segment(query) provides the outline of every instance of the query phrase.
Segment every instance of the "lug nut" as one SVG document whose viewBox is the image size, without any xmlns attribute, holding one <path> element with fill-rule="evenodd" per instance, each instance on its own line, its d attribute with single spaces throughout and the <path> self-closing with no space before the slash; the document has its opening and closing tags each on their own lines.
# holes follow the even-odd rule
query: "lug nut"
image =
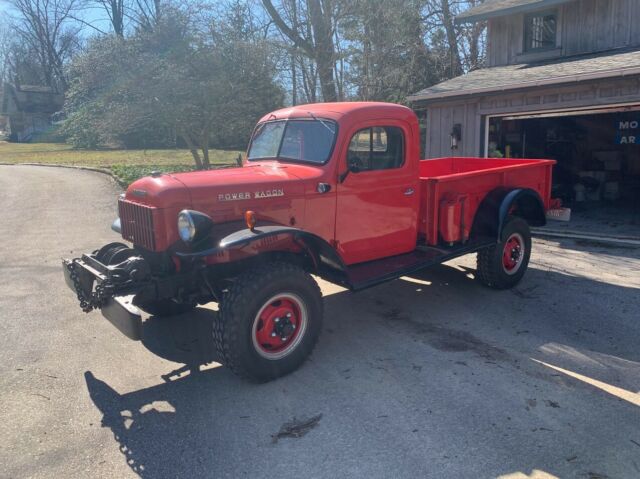
<svg viewBox="0 0 640 479">
<path fill-rule="evenodd" d="M 276 336 L 276 333 L 274 332 L 272 332 L 271 336 L 274 337 Z"/>
<path fill-rule="evenodd" d="M 280 318 L 275 318 L 275 321 L 276 323 L 280 321 Z"/>
<path fill-rule="evenodd" d="M 289 312 L 290 313 L 286 313 L 286 317 L 289 318 L 293 315 Z"/>
</svg>

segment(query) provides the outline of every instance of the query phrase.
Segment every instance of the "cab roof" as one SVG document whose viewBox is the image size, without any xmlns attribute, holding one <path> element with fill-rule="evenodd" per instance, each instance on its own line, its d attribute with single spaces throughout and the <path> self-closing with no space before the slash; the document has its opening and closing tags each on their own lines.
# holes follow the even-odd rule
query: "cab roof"
<svg viewBox="0 0 640 479">
<path fill-rule="evenodd" d="M 324 119 L 330 119 L 338 122 L 349 121 L 360 121 L 375 118 L 395 119 L 409 121 L 416 120 L 414 112 L 409 108 L 398 104 L 379 102 L 335 102 L 333 103 L 319 103 L 299 105 L 274 111 L 262 117 L 259 122 L 288 119 L 301 118 L 309 119 L 315 116 Z"/>
</svg>

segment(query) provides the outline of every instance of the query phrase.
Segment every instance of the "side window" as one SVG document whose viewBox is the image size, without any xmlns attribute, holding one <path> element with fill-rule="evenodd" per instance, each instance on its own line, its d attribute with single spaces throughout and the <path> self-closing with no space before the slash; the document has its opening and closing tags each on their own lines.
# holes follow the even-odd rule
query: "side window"
<svg viewBox="0 0 640 479">
<path fill-rule="evenodd" d="M 352 138 L 349 145 L 347 160 L 350 167 L 355 167 L 360 171 L 365 171 L 380 170 L 398 168 L 402 166 L 404 162 L 404 136 L 401 128 L 395 127 L 373 127 L 358 131 Z"/>
</svg>

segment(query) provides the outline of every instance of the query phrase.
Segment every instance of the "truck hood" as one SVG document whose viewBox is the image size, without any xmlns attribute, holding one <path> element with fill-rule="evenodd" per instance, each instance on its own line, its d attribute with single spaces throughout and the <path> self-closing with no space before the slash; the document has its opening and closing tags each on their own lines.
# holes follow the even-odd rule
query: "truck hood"
<svg viewBox="0 0 640 479">
<path fill-rule="evenodd" d="M 190 207 L 191 203 L 191 199 L 188 191 L 185 185 L 172 176 L 164 174 L 157 176 L 152 176 L 144 177 L 134 182 L 127 188 L 126 195 L 127 200 L 141 204 L 162 209 L 175 208 L 181 209 Z"/>
<path fill-rule="evenodd" d="M 190 194 L 193 209 L 207 213 L 216 222 L 229 221 L 240 218 L 245 211 L 250 209 L 256 212 L 259 218 L 280 222 L 289 222 L 291 217 L 301 219 L 304 196 L 308 180 L 322 172 L 317 168 L 304 165 L 284 164 L 272 161 L 271 162 L 251 163 L 243 167 L 179 174 L 172 176 L 186 186 Z"/>
<path fill-rule="evenodd" d="M 127 199 L 159 208 L 188 208 L 207 213 L 215 222 L 238 220 L 247 209 L 254 210 L 260 218 L 278 222 L 285 221 L 290 224 L 291 218 L 302 217 L 303 199 L 308 185 L 322 175 L 322 169 L 311 165 L 287 164 L 273 161 L 250 163 L 243 167 L 162 175 L 158 177 L 145 177 L 133 183 L 127 190 Z"/>
</svg>

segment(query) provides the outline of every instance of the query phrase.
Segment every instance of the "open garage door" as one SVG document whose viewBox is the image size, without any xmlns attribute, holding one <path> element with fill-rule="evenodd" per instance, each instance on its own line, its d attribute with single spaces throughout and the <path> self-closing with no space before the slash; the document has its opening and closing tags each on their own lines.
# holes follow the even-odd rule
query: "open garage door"
<svg viewBox="0 0 640 479">
<path fill-rule="evenodd" d="M 535 113 L 494 117 L 487 118 L 486 156 L 492 157 L 531 158 L 552 158 L 558 161 L 554 174 L 553 196 L 562 199 L 564 204 L 573 209 L 575 221 L 579 224 L 582 219 L 591 227 L 617 229 L 620 234 L 640 235 L 640 104 L 621 107 Z"/>
</svg>

